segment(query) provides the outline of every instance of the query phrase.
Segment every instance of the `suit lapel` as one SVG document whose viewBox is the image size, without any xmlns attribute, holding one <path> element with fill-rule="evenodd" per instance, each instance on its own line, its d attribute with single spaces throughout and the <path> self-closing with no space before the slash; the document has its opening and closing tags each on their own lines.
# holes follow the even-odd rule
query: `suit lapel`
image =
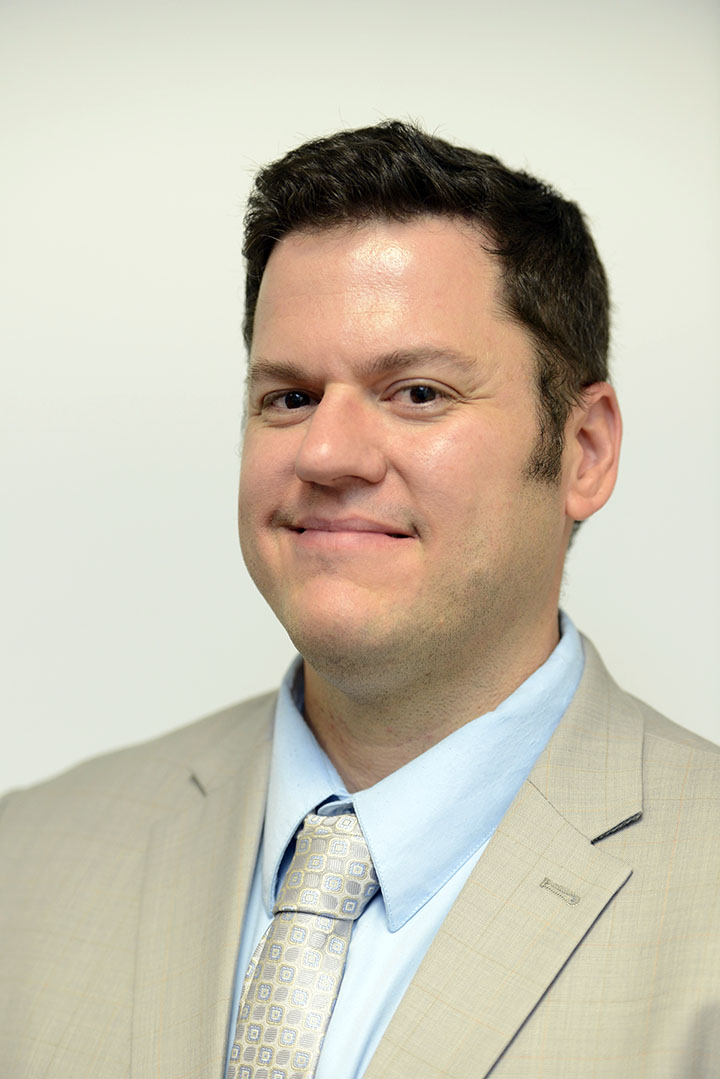
<svg viewBox="0 0 720 1079">
<path fill-rule="evenodd" d="M 640 817 L 642 722 L 631 701 L 614 686 L 590 642 L 585 642 L 586 660 L 585 673 L 572 704 L 496 832 L 434 940 L 396 1012 L 366 1072 L 365 1079 L 435 1079 L 480 1079 L 487 1075 L 598 917 L 602 915 L 633 869 L 595 845 L 600 838 Z"/>
<path fill-rule="evenodd" d="M 273 701 L 266 700 L 199 761 L 188 779 L 194 793 L 190 807 L 159 822 L 153 830 L 148 849 L 139 923 L 133 1039 L 132 1074 L 135 1079 L 149 1079 L 161 1075 L 200 1077 L 223 1074 L 228 1020 L 240 931 L 262 828 L 270 754 Z"/>
</svg>

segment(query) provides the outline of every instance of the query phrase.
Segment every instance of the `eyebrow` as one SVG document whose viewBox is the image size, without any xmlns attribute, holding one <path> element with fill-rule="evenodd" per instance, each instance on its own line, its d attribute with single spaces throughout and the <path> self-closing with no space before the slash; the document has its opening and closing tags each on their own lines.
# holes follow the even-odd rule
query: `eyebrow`
<svg viewBox="0 0 720 1079">
<path fill-rule="evenodd" d="M 457 366 L 476 366 L 476 360 L 454 349 L 432 346 L 422 346 L 414 348 L 394 350 L 359 362 L 355 367 L 356 374 L 363 378 L 376 378 L 391 372 L 401 371 L 418 363 L 431 362 Z M 290 361 L 274 361 L 260 357 L 249 365 L 246 378 L 247 387 L 251 389 L 262 380 L 294 383 L 302 383 L 308 379 L 308 373 L 301 366 Z"/>
</svg>

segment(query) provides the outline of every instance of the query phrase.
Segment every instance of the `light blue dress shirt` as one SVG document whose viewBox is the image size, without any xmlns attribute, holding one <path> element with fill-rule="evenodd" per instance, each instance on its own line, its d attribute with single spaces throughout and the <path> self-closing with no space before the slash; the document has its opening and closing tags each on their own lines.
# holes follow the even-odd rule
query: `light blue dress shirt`
<svg viewBox="0 0 720 1079">
<path fill-rule="evenodd" d="M 468 723 L 372 787 L 349 795 L 336 771 L 303 719 L 302 659 L 298 656 L 284 679 L 278 698 L 265 822 L 240 943 L 228 1044 L 231 1048 L 244 974 L 253 952 L 272 919 L 272 904 L 292 856 L 292 841 L 305 815 L 329 800 L 353 805 L 373 858 L 381 888 L 355 926 L 340 992 L 321 1053 L 316 1079 L 360 1079 L 431 942 L 495 830 L 570 703 L 582 675 L 584 657 L 580 635 L 565 614 L 560 615 L 561 640 L 546 662 L 493 711 Z"/>
</svg>

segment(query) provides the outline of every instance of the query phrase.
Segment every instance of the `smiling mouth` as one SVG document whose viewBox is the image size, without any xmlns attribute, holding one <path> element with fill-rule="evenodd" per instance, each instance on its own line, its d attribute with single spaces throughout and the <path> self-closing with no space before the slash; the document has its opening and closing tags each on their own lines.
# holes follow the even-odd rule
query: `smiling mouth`
<svg viewBox="0 0 720 1079">
<path fill-rule="evenodd" d="M 375 529 L 361 529 L 349 527 L 326 527 L 310 528 L 299 527 L 290 529 L 297 534 L 314 533 L 324 533 L 337 535 L 348 534 L 362 536 L 385 536 L 395 539 L 407 539 L 412 538 L 408 533 L 388 532 Z"/>
<path fill-rule="evenodd" d="M 310 513 L 306 514 L 299 513 L 294 515 L 278 515 L 276 523 L 298 536 L 321 539 L 325 538 L 329 543 L 333 538 L 360 541 L 376 539 L 409 539 L 418 537 L 414 527 L 401 528 L 398 521 L 384 520 L 380 516 L 376 517 L 360 515 L 334 516 Z"/>
<path fill-rule="evenodd" d="M 313 553 L 335 555 L 373 553 L 378 556 L 384 549 L 388 554 L 393 549 L 397 549 L 397 542 L 403 540 L 408 541 L 418 537 L 416 532 L 399 530 L 396 522 L 360 517 L 334 518 L 309 515 L 280 522 L 290 535 L 294 536 L 298 549 Z"/>
</svg>

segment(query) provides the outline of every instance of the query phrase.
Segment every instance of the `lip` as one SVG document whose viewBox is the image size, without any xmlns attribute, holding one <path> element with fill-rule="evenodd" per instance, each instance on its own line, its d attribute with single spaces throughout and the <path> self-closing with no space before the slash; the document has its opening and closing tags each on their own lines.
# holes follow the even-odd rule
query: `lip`
<svg viewBox="0 0 720 1079">
<path fill-rule="evenodd" d="M 416 534 L 402 529 L 395 523 L 362 517 L 326 518 L 312 515 L 293 518 L 283 523 L 283 528 L 297 551 L 327 555 L 350 555 L 378 553 L 383 550 L 388 553 L 406 546 L 400 541 L 414 539 Z"/>
<path fill-rule="evenodd" d="M 392 539 L 399 539 L 412 538 L 412 534 L 392 523 L 378 521 L 367 518 L 356 517 L 338 518 L 325 518 L 313 516 L 304 516 L 286 526 L 299 535 L 303 535 L 308 532 L 338 534 L 352 534 L 385 536 Z"/>
</svg>

